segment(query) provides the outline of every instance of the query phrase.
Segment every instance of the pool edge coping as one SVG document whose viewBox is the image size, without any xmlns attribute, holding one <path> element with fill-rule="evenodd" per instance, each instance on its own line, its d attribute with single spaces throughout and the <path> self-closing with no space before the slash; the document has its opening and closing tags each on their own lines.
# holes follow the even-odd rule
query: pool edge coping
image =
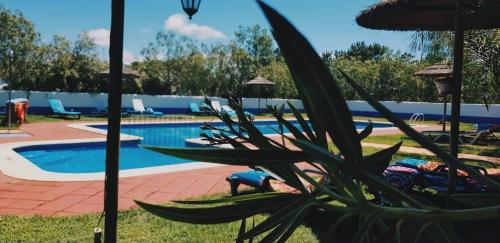
<svg viewBox="0 0 500 243">
<path fill-rule="evenodd" d="M 38 141 L 18 142 L 0 144 L 0 161 L 5 161 L 0 164 L 0 171 L 6 175 L 14 178 L 27 180 L 46 181 L 59 181 L 63 182 L 76 181 L 93 181 L 104 180 L 104 172 L 88 173 L 62 173 L 46 171 L 36 166 L 30 161 L 15 151 L 14 149 L 31 146 L 59 144 L 67 144 L 101 142 L 106 142 L 106 138 L 88 138 L 84 139 L 43 140 Z M 119 174 L 120 178 L 158 174 L 176 172 L 225 166 L 226 165 L 203 162 L 191 162 L 185 163 L 169 165 L 148 167 L 144 168 L 120 170 Z M 88 122 L 84 123 L 68 124 L 65 125 L 77 129 L 102 135 L 107 135 L 107 130 L 100 129 L 91 127 L 91 125 L 106 125 L 106 122 Z M 133 141 L 142 139 L 142 137 L 121 133 L 120 136 L 120 141 Z M 201 123 L 207 121 L 182 121 L 173 123 L 167 122 L 157 124 Z M 397 127 L 383 127 L 373 129 L 397 129 Z M 255 121 L 276 121 L 273 119 L 259 119 Z M 378 123 L 393 124 L 389 122 L 374 122 Z M 269 136 L 281 136 L 278 134 L 266 135 Z M 368 122 L 361 120 L 355 120 L 355 122 Z M 133 123 L 130 125 L 140 124 L 142 123 Z M 122 125 L 127 125 L 131 123 L 125 123 Z M 200 138 L 190 138 L 195 140 Z M 150 124 L 145 122 L 144 124 Z"/>
</svg>

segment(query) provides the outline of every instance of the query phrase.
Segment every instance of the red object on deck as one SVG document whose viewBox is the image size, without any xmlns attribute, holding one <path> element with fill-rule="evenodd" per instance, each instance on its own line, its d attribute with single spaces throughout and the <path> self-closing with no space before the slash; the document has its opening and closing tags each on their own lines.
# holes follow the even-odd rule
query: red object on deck
<svg viewBox="0 0 500 243">
<path fill-rule="evenodd" d="M 25 120 L 25 105 L 22 103 L 17 103 L 15 106 L 15 113 L 17 116 L 17 122 L 20 126 Z"/>
</svg>

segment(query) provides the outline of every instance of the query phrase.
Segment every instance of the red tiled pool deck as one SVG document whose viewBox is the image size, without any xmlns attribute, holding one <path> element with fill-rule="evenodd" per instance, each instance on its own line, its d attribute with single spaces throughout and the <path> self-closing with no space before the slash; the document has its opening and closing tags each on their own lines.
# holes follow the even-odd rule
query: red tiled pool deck
<svg viewBox="0 0 500 243">
<path fill-rule="evenodd" d="M 103 201 L 104 181 L 66 182 L 49 182 L 24 180 L 8 177 L 0 172 L 0 215 L 75 215 L 93 212 L 101 212 L 103 208 Z M 119 182 L 119 210 L 136 207 L 134 200 L 141 200 L 153 203 L 166 203 L 172 200 L 181 199 L 229 191 L 229 186 L 225 179 L 230 173 L 247 169 L 246 167 L 232 166 L 220 166 L 220 167 L 133 177 L 121 178 Z M 5 143 L 25 141 L 56 140 L 66 139 L 99 138 L 104 136 L 67 126 L 70 122 L 44 123 L 26 124 L 21 127 L 23 131 L 32 135 L 31 137 L 15 138 L 0 138 L 0 144 Z M 397 129 L 373 130 L 372 135 L 382 135 L 400 133 Z M 425 153 L 423 149 L 408 147 L 401 147 L 405 152 L 414 153 Z M 382 147 L 387 147 L 387 145 L 378 145 Z"/>
<path fill-rule="evenodd" d="M 100 212 L 103 208 L 103 201 L 104 181 L 66 182 L 50 182 L 23 180 L 12 178 L 0 173 L 0 215 L 75 215 L 92 212 Z M 219 167 L 152 175 L 121 178 L 119 182 L 119 209 L 127 209 L 135 207 L 134 199 L 155 203 L 164 203 L 177 199 L 184 199 L 192 197 L 230 191 L 230 187 L 224 178 L 232 172 L 244 170 L 246 167 L 230 166 L 223 166 Z M 84 131 L 66 126 L 70 122 L 59 122 L 55 123 L 44 123 L 26 124 L 21 127 L 23 131 L 32 135 L 31 137 L 15 138 L 0 138 L 0 143 L 5 143 L 25 141 L 53 140 L 104 137 L 101 135 Z"/>
</svg>

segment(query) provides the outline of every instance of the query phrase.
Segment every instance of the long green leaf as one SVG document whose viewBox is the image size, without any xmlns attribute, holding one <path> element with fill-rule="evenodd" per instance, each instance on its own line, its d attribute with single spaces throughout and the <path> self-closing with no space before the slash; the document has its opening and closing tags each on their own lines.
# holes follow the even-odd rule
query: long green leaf
<svg viewBox="0 0 500 243">
<path fill-rule="evenodd" d="M 245 233 L 246 229 L 246 218 L 245 218 L 241 220 L 240 229 L 239 228 L 238 236 L 236 240 L 236 243 L 244 243 L 244 240 L 241 240 L 241 235 L 243 235 Z"/>
<path fill-rule="evenodd" d="M 306 121 L 302 115 L 298 110 L 291 102 L 287 101 L 287 103 L 290 109 L 294 115 L 296 119 L 300 125 L 302 129 L 307 135 L 309 139 L 310 140 L 314 141 L 316 138 L 315 134 L 314 134 Z"/>
<path fill-rule="evenodd" d="M 323 242 L 331 242 L 333 241 L 332 237 L 336 229 L 346 220 L 351 217 L 355 216 L 356 215 L 352 214 L 347 213 L 343 215 L 334 222 L 323 236 Z"/>
<path fill-rule="evenodd" d="M 389 165 L 393 155 L 398 151 L 402 143 L 402 142 L 399 143 L 393 146 L 370 155 L 363 158 L 363 166 L 369 171 L 375 175 L 382 175 L 383 172 Z"/>
<path fill-rule="evenodd" d="M 296 199 L 294 198 L 296 197 L 284 196 L 283 197 L 267 198 L 258 200 L 254 200 L 237 204 L 226 205 L 208 208 L 183 208 L 171 206 L 154 205 L 139 201 L 135 201 L 138 205 L 147 211 L 160 217 L 175 221 L 196 224 L 215 224 L 232 222 L 261 213 L 265 213 L 281 207 Z"/>
<path fill-rule="evenodd" d="M 370 135 L 372 133 L 373 129 L 373 124 L 370 119 L 369 121 L 369 125 L 364 128 L 359 134 L 359 137 L 360 141 L 364 139 Z"/>
<path fill-rule="evenodd" d="M 296 196 L 299 198 L 301 198 L 297 196 L 298 194 L 287 193 L 281 192 L 268 192 L 264 193 L 257 193 L 245 195 L 233 196 L 220 199 L 212 200 L 201 200 L 203 201 L 196 200 L 192 200 L 186 201 L 182 200 L 178 201 L 173 201 L 173 202 L 182 204 L 203 205 L 217 204 L 224 203 L 231 203 L 235 202 L 235 203 L 253 200 L 267 198 L 289 196 Z"/>
<path fill-rule="evenodd" d="M 297 226 L 298 221 L 302 221 L 302 219 L 307 210 L 312 204 L 310 203 L 308 204 L 307 204 L 302 207 L 300 207 L 298 212 L 294 214 L 290 214 L 285 220 L 283 224 L 281 224 L 272 231 L 262 239 L 262 242 L 284 242 L 278 238 L 282 238 L 289 228 L 292 232 L 298 225 Z M 286 238 L 290 236 L 289 235 L 284 237 L 284 241 Z"/>
<path fill-rule="evenodd" d="M 300 151 L 293 151 L 278 149 L 261 149 L 257 150 L 239 149 L 224 149 L 202 148 L 169 148 L 150 146 L 143 146 L 143 147 L 157 152 L 190 160 L 216 163 L 234 165 L 259 166 L 283 165 L 306 161 L 310 159 L 310 156 Z"/>
<path fill-rule="evenodd" d="M 352 242 L 357 243 L 361 243 L 366 236 L 370 230 L 372 226 L 375 222 L 380 216 L 382 213 L 383 215 L 383 210 L 379 210 L 381 211 L 376 211 L 374 212 L 370 215 L 367 218 L 361 225 L 358 230 Z"/>
<path fill-rule="evenodd" d="M 296 138 L 304 140 L 308 140 L 306 136 L 292 124 L 290 122 L 286 120 L 282 117 L 276 117 L 279 123 L 285 126 L 290 132 Z"/>
<path fill-rule="evenodd" d="M 292 140 L 293 144 L 304 150 L 304 152 L 308 153 L 312 156 L 316 158 L 319 162 L 323 162 L 331 165 L 339 170 L 343 170 L 347 172 L 355 178 L 359 179 L 364 182 L 371 187 L 381 190 L 394 198 L 403 200 L 409 204 L 415 207 L 424 207 L 420 203 L 406 194 L 400 191 L 391 185 L 386 181 L 382 179 L 377 177 L 363 169 L 358 167 L 353 166 L 347 163 L 344 163 L 340 160 L 334 155 L 327 150 L 320 147 L 307 141 L 299 140 Z"/>
<path fill-rule="evenodd" d="M 309 42 L 281 15 L 273 9 L 261 1 L 257 1 L 272 26 L 274 36 L 286 61 L 298 89 L 303 95 L 303 99 L 308 101 L 309 107 L 308 114 L 314 125 L 318 124 L 321 127 L 325 128 L 333 141 L 347 159 L 352 161 L 356 164 L 360 162 L 361 156 L 361 147 L 358 135 L 350 112 L 340 90 L 331 74 Z"/>
<path fill-rule="evenodd" d="M 306 198 L 302 199 L 299 199 L 286 205 L 274 213 L 264 221 L 244 234 L 240 235 L 239 239 L 245 240 L 263 233 L 271 229 L 284 222 L 284 220 L 290 215 L 294 214 L 300 210 L 300 208 L 304 206 L 304 203 L 309 200 Z"/>
<path fill-rule="evenodd" d="M 353 80 L 349 76 L 339 69 L 340 72 L 351 86 L 356 90 L 356 92 L 387 119 L 391 122 L 407 135 L 425 148 L 429 150 L 445 161 L 448 164 L 456 166 L 458 168 L 463 170 L 480 181 L 485 183 L 489 186 L 496 190 L 500 190 L 500 184 L 494 180 L 483 175 L 482 174 L 466 165 L 443 150 L 420 133 L 416 131 L 405 123 L 403 120 L 398 117 L 383 105 L 375 99 Z"/>
<path fill-rule="evenodd" d="M 374 238 L 374 242 L 379 243 L 393 242 L 397 241 L 397 236 L 396 232 L 397 228 L 397 224 L 395 222 L 393 225 L 386 230 L 379 234 Z M 404 225 L 401 226 L 400 231 L 400 236 L 403 238 L 401 239 L 404 243 L 408 237 L 409 239 L 411 235 L 418 230 L 420 224 L 422 223 L 419 221 L 413 221 L 408 224 Z"/>
<path fill-rule="evenodd" d="M 315 205 L 311 203 L 312 204 L 306 205 L 304 206 L 299 213 L 298 213 L 291 219 L 287 229 L 286 230 L 281 236 L 278 240 L 278 242 L 285 243 L 288 239 L 299 226 L 303 223 L 304 219 L 311 208 L 312 205 Z"/>
<path fill-rule="evenodd" d="M 413 238 L 410 242 L 414 243 L 418 243 L 420 239 L 420 238 L 427 228 L 433 224 L 433 222 L 430 222 L 423 224 L 419 227 L 418 231 L 414 234 Z"/>
<path fill-rule="evenodd" d="M 464 204 L 471 206 L 478 207 L 485 207 L 489 206 L 500 205 L 500 194 L 455 194 L 450 196 L 452 199 Z"/>
</svg>

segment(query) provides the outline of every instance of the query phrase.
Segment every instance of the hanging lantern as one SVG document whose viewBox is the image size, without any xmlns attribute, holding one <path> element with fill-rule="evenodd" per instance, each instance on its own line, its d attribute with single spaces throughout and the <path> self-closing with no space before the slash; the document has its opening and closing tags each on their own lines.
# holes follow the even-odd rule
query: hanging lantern
<svg viewBox="0 0 500 243">
<path fill-rule="evenodd" d="M 197 13 L 198 10 L 201 2 L 201 0 L 181 0 L 183 9 L 189 17 L 189 19 L 192 19 L 192 16 Z"/>
<path fill-rule="evenodd" d="M 443 78 L 439 79 L 436 79 L 434 82 L 438 91 L 439 96 L 443 97 L 449 95 L 451 92 L 451 79 L 449 78 Z"/>
</svg>

